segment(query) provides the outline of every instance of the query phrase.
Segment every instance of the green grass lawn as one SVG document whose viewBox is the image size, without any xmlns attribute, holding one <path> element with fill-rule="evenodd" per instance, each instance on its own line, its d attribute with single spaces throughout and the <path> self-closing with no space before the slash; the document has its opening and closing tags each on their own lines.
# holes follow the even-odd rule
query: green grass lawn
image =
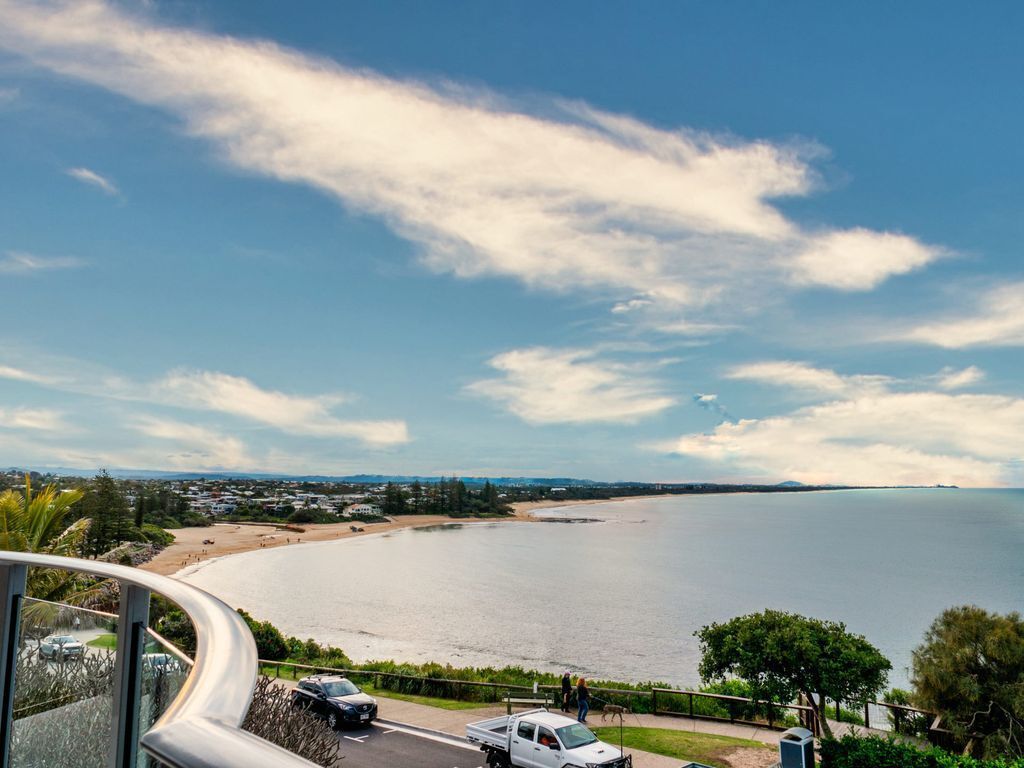
<svg viewBox="0 0 1024 768">
<path fill-rule="evenodd" d="M 458 710 L 475 709 L 488 706 L 488 704 L 479 702 L 470 702 L 432 697 L 399 693 L 391 690 L 379 689 L 369 685 L 361 686 L 365 692 L 375 696 L 426 705 L 449 710 Z"/>
<path fill-rule="evenodd" d="M 475 709 L 489 705 L 479 702 L 470 702 L 401 693 L 385 689 L 379 689 L 371 685 L 365 685 L 356 680 L 356 684 L 370 695 L 410 702 L 451 710 Z M 310 673 L 308 670 L 299 670 L 285 666 L 281 666 L 279 678 L 285 680 L 298 680 Z M 275 665 L 261 665 L 261 673 L 273 678 L 278 677 Z"/>
<path fill-rule="evenodd" d="M 103 634 L 87 642 L 87 645 L 91 647 L 104 649 L 115 650 L 116 648 L 116 634 Z"/>
<path fill-rule="evenodd" d="M 726 763 L 722 760 L 723 755 L 736 748 L 756 748 L 772 752 L 771 748 L 760 742 L 718 735 L 666 729 L 629 726 L 622 729 L 623 743 L 625 747 L 668 756 L 673 758 L 704 763 L 723 768 L 728 768 Z M 619 727 L 599 727 L 591 729 L 601 740 L 618 747 L 619 741 Z"/>
</svg>

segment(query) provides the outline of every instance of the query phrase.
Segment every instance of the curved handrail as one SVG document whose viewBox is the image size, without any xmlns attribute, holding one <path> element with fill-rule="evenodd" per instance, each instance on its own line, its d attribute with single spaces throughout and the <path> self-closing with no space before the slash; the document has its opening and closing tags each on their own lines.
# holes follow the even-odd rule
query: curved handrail
<svg viewBox="0 0 1024 768">
<path fill-rule="evenodd" d="M 195 627 L 197 644 L 193 668 L 179 694 L 157 722 L 141 739 L 145 751 L 173 768 L 255 767 L 259 766 L 308 767 L 312 763 L 240 729 L 252 698 L 258 669 L 256 645 L 246 624 L 239 614 L 217 598 L 202 590 L 174 579 L 122 565 L 42 554 L 0 551 L 0 563 L 67 570 L 112 579 L 162 594 L 180 607 L 189 617 Z"/>
</svg>

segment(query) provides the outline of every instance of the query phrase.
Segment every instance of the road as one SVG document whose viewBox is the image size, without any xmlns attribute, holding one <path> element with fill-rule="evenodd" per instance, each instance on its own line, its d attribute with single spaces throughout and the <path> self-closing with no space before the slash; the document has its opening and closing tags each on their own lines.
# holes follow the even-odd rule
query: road
<svg viewBox="0 0 1024 768">
<path fill-rule="evenodd" d="M 374 723 L 368 728 L 339 731 L 342 758 L 336 765 L 345 768 L 486 768 L 485 755 L 479 748 L 453 738 L 437 735 L 384 721 Z"/>
</svg>

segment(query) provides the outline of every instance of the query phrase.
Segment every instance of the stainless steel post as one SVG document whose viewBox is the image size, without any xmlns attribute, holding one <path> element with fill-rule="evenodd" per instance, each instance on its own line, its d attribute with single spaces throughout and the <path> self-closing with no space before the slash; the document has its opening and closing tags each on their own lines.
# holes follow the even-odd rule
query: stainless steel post
<svg viewBox="0 0 1024 768">
<path fill-rule="evenodd" d="M 16 564 L 0 564 L 0 768 L 8 768 L 10 761 L 10 752 L 13 721 L 13 704 L 16 681 L 16 670 L 19 647 L 21 606 L 24 595 L 27 575 L 27 566 Z"/>
<path fill-rule="evenodd" d="M 113 701 L 112 736 L 109 765 L 113 768 L 135 768 L 139 741 L 139 714 L 141 699 L 142 659 L 149 613 L 150 590 L 142 587 L 122 582 L 121 586 L 114 679 Z"/>
</svg>

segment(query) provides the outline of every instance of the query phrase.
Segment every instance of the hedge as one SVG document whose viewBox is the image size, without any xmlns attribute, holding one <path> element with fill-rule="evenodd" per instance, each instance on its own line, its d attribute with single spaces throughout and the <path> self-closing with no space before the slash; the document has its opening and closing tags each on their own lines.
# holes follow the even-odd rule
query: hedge
<svg viewBox="0 0 1024 768">
<path fill-rule="evenodd" d="M 1024 768 L 1024 758 L 1000 758 L 992 760 L 982 760 L 946 752 L 937 748 L 920 749 L 914 745 L 876 737 L 860 738 L 849 735 L 837 740 L 832 739 L 821 741 L 821 768 Z"/>
</svg>

